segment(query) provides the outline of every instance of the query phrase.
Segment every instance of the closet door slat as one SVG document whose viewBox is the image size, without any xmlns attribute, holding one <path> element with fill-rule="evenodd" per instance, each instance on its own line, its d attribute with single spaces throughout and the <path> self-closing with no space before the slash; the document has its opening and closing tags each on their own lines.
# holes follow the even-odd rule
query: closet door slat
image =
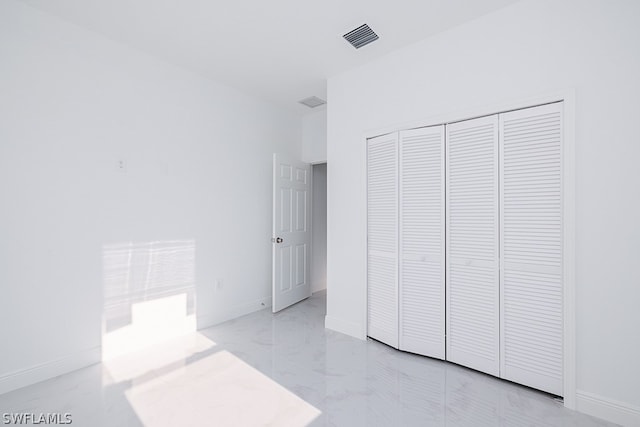
<svg viewBox="0 0 640 427">
<path fill-rule="evenodd" d="M 563 265 L 562 206 L 562 103 L 558 103 L 500 114 L 501 238 L 501 298 L 502 302 L 501 323 L 501 377 L 558 395 L 563 395 L 563 305 L 562 294 L 563 284 L 562 269 Z"/>
<path fill-rule="evenodd" d="M 392 133 L 367 140 L 367 265 L 367 296 L 368 336 L 394 347 L 398 349 L 398 133 Z"/>
<path fill-rule="evenodd" d="M 447 186 L 446 209 L 447 237 L 446 282 L 447 360 L 493 375 L 498 376 L 500 367 L 499 350 L 499 274 L 498 265 L 499 255 L 498 159 L 498 115 L 454 123 L 446 126 L 447 163 L 446 168 Z"/>
<path fill-rule="evenodd" d="M 444 125 L 400 131 L 399 143 L 400 169 L 399 240 L 400 248 L 399 271 L 399 349 L 440 359 L 445 359 L 445 254 L 444 145 Z"/>
</svg>

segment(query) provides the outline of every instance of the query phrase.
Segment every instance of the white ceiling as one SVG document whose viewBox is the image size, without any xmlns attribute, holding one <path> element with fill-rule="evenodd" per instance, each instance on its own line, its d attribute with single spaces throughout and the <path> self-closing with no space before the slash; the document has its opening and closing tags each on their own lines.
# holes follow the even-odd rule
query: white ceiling
<svg viewBox="0 0 640 427">
<path fill-rule="evenodd" d="M 84 27 L 256 96 L 304 113 L 312 110 L 298 104 L 298 100 L 314 95 L 326 100 L 326 78 L 374 59 L 394 50 L 518 1 L 515 0 L 225 0 L 22 0 L 26 3 Z M 381 38 L 377 41 L 356 51 L 341 35 L 366 22 Z"/>
</svg>

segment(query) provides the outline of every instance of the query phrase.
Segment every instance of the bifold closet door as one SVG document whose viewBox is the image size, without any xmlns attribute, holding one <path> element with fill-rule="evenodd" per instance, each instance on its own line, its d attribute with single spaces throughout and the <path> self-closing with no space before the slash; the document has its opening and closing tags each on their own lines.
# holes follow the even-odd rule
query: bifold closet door
<svg viewBox="0 0 640 427">
<path fill-rule="evenodd" d="M 501 289 L 502 296 L 501 325 L 501 377 L 558 395 L 563 395 L 563 304 L 562 167 L 562 102 L 506 113 L 500 115 L 501 155 L 501 246 L 502 250 Z"/>
<path fill-rule="evenodd" d="M 500 367 L 499 354 L 499 274 L 498 159 L 498 115 L 447 124 L 447 209 L 446 213 L 448 234 L 447 239 L 446 284 L 447 360 L 484 372 L 498 376 Z"/>
<path fill-rule="evenodd" d="M 398 177 L 398 133 L 392 133 L 367 140 L 367 310 L 368 336 L 398 349 Z"/>
<path fill-rule="evenodd" d="M 403 131 L 399 134 L 399 168 L 400 172 L 399 193 L 399 247 L 400 251 L 399 264 L 399 345 L 402 350 L 441 359 L 445 359 L 445 260 L 444 131 L 444 125 Z"/>
</svg>

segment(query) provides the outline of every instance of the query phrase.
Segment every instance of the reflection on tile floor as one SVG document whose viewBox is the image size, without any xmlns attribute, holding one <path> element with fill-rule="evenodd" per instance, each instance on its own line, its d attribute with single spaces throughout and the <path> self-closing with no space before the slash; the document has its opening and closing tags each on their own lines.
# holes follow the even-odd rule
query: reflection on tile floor
<svg viewBox="0 0 640 427">
<path fill-rule="evenodd" d="M 397 351 L 375 341 L 362 341 L 324 329 L 326 293 L 318 293 L 311 298 L 275 315 L 265 310 L 156 346 L 0 396 L 0 413 L 72 413 L 73 426 L 260 426 L 413 426 L 607 426 L 606 422 L 566 409 L 545 394 L 451 364 Z"/>
</svg>

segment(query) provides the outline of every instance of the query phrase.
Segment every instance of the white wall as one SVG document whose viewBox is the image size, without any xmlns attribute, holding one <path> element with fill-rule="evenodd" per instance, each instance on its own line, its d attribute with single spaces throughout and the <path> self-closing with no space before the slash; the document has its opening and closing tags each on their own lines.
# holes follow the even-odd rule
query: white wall
<svg viewBox="0 0 640 427">
<path fill-rule="evenodd" d="M 121 248 L 130 254 L 134 247 L 137 269 L 148 265 L 155 275 L 117 281 L 116 286 L 145 285 L 171 293 L 188 293 L 187 311 L 196 311 L 199 327 L 270 305 L 271 259 L 271 172 L 273 151 L 300 157 L 301 120 L 257 100 L 79 28 L 11 0 L 0 1 L 0 267 L 0 392 L 95 361 L 100 355 L 104 285 L 115 282 L 108 259 Z M 126 160 L 126 174 L 116 169 L 118 159 Z M 123 274 L 134 270 L 125 264 Z"/>
<path fill-rule="evenodd" d="M 327 161 L 327 106 L 322 106 L 306 114 L 302 119 L 302 161 L 309 163 L 323 163 Z"/>
<path fill-rule="evenodd" d="M 317 164 L 312 166 L 313 177 L 312 182 L 312 255 L 311 282 L 312 292 L 317 292 L 326 289 L 327 238 L 327 164 Z"/>
<path fill-rule="evenodd" d="M 508 103 L 556 91 L 576 88 L 576 261 L 577 315 L 577 382 L 579 408 L 592 413 L 640 417 L 640 363 L 640 341 L 637 336 L 640 325 L 640 271 L 637 266 L 640 259 L 640 167 L 640 140 L 637 123 L 640 111 L 640 2 L 633 0 L 606 1 L 602 0 L 527 0 L 430 38 L 362 67 L 329 79 L 328 144 L 328 326 L 362 338 L 365 333 L 365 161 L 364 136 L 376 129 L 455 112 Z"/>
</svg>

